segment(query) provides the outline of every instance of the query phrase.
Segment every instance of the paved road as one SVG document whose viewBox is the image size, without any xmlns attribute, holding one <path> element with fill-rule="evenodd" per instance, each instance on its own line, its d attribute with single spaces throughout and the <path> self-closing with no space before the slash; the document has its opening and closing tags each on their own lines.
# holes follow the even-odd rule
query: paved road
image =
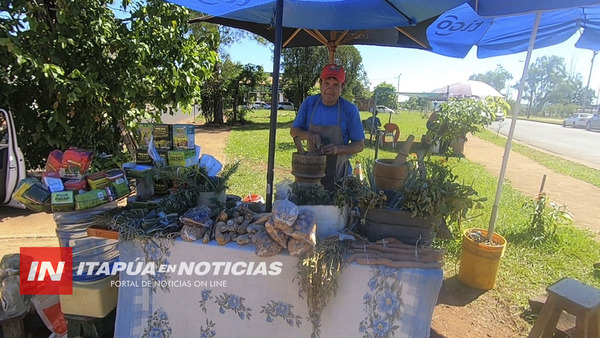
<svg viewBox="0 0 600 338">
<path fill-rule="evenodd" d="M 518 120 L 516 124 L 513 139 L 580 163 L 593 168 L 600 169 L 600 132 L 594 131 L 588 131 L 559 125 L 523 120 Z M 507 120 L 503 122 L 495 122 L 490 125 L 489 129 L 503 135 L 507 136 L 510 128 L 511 120 Z"/>
</svg>

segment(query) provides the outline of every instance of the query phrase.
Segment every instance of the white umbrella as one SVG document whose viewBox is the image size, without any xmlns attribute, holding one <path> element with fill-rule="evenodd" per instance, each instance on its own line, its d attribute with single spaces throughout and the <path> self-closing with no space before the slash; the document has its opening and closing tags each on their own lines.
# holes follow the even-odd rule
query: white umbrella
<svg viewBox="0 0 600 338">
<path fill-rule="evenodd" d="M 494 88 L 488 84 L 484 82 L 472 80 L 468 80 L 468 81 L 451 84 L 444 87 L 439 88 L 432 91 L 432 93 L 445 93 L 447 98 L 474 98 L 497 97 L 505 97 Z"/>
</svg>

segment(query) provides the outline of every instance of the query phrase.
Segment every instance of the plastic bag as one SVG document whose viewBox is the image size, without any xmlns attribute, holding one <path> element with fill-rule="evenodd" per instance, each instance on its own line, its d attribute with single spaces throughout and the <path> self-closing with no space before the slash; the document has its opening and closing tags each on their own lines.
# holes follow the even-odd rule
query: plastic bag
<svg viewBox="0 0 600 338">
<path fill-rule="evenodd" d="M 67 322 L 61 309 L 59 297 L 58 295 L 36 295 L 32 298 L 32 302 L 38 314 L 48 329 L 54 333 L 61 336 L 66 334 L 68 329 Z"/>
<path fill-rule="evenodd" d="M 30 302 L 26 299 L 24 295 L 20 295 L 19 276 L 10 276 L 3 279 L 0 290 L 0 301 L 2 306 L 0 308 L 0 320 L 10 319 L 29 311 L 30 307 Z"/>
<path fill-rule="evenodd" d="M 298 216 L 299 210 L 297 206 L 293 203 L 286 199 L 282 200 L 278 200 L 273 203 L 272 216 L 273 224 L 279 229 L 285 232 L 289 231 L 296 220 Z"/>
<path fill-rule="evenodd" d="M 293 182 L 289 179 L 284 179 L 284 180 L 276 184 L 275 185 L 275 200 L 282 200 L 286 199 L 291 195 L 292 189 L 292 184 Z"/>
</svg>

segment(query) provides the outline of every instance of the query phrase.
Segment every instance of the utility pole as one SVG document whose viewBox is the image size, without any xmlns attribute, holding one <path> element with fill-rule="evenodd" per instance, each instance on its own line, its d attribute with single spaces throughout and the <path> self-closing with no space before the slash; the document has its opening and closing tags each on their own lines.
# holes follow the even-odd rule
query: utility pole
<svg viewBox="0 0 600 338">
<path fill-rule="evenodd" d="M 589 88 L 594 62 L 594 60 L 598 52 L 599 51 L 593 51 L 593 57 L 592 55 L 590 70 L 586 87 L 582 97 L 583 103 L 582 101 L 583 112 L 585 112 L 585 110 L 587 107 L 587 95 Z"/>
<path fill-rule="evenodd" d="M 400 78 L 402 74 L 401 72 L 397 77 L 397 89 L 396 93 L 397 91 L 396 100 L 397 98 L 396 103 L 396 107 L 394 108 L 398 108 L 399 100 L 399 93 L 400 89 L 399 91 Z"/>
</svg>

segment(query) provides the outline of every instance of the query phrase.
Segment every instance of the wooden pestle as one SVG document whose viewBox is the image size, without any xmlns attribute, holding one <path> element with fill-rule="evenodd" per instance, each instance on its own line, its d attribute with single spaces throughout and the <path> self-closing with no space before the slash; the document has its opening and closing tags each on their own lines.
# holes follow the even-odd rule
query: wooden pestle
<svg viewBox="0 0 600 338">
<path fill-rule="evenodd" d="M 303 155 L 307 154 L 306 153 L 302 144 L 301 138 L 297 136 L 293 138 L 295 144 L 298 151 L 298 154 Z"/>
<path fill-rule="evenodd" d="M 393 162 L 393 165 L 398 166 L 400 166 L 405 165 L 407 156 L 408 156 L 409 152 L 414 140 L 414 136 L 413 135 L 409 135 L 406 140 L 402 148 L 398 151 L 398 155 L 396 157 Z"/>
</svg>

